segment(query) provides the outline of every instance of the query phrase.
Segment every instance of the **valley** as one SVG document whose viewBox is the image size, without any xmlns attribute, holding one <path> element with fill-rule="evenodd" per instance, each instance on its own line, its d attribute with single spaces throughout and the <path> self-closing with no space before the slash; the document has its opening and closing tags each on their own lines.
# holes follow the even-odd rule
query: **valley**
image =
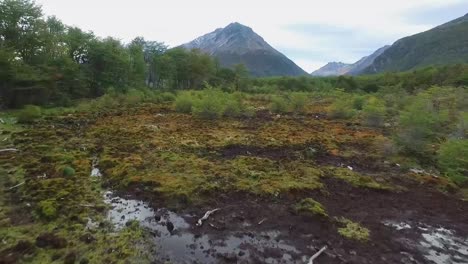
<svg viewBox="0 0 468 264">
<path fill-rule="evenodd" d="M 2 128 L 11 147 L 18 148 L 17 152 L 1 153 L 3 172 L 10 176 L 5 186 L 24 185 L 5 192 L 3 221 L 10 222 L 11 228 L 2 231 L 5 243 L 1 255 L 4 263 L 14 263 L 20 259 L 75 258 L 82 261 L 114 263 L 122 259 L 153 262 L 242 263 L 303 263 L 325 245 L 326 250 L 320 258 L 320 263 L 375 263 L 380 261 L 406 263 L 424 263 L 429 259 L 448 258 L 454 263 L 466 262 L 468 204 L 460 200 L 462 193 L 446 179 L 412 171 L 387 160 L 380 154 L 378 141 L 389 132 L 384 129 L 367 128 L 357 123 L 328 119 L 325 104 L 307 105 L 305 113 L 279 115 L 260 110 L 251 118 L 232 118 L 210 121 L 175 112 L 170 104 L 138 106 L 95 113 L 75 113 L 50 117 L 34 124 L 20 127 L 13 125 L 12 130 Z M 220 208 L 199 227 L 196 223 L 206 211 Z M 38 224 L 27 212 L 33 209 L 37 218 L 49 219 L 47 224 Z M 438 247 L 439 240 L 454 242 L 453 248 Z M 71 167 L 74 173 L 68 176 L 63 167 Z M 40 236 L 50 236 L 42 247 Z M 449 238 L 439 238 L 439 228 Z M 259 109 L 264 109 L 261 103 L 252 102 Z"/>
</svg>

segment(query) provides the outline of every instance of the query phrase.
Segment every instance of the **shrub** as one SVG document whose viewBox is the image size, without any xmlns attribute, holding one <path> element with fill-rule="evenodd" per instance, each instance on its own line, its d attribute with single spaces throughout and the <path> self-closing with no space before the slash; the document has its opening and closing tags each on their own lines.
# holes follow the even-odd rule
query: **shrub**
<svg viewBox="0 0 468 264">
<path fill-rule="evenodd" d="M 160 94 L 161 101 L 164 102 L 171 102 L 175 101 L 176 97 L 173 93 L 168 92 L 164 92 Z"/>
<path fill-rule="evenodd" d="M 27 105 L 21 110 L 17 113 L 17 116 L 16 116 L 19 123 L 29 123 L 33 122 L 41 117 L 41 108 L 37 106 L 31 105 Z"/>
<path fill-rule="evenodd" d="M 142 102 L 145 96 L 145 95 L 142 91 L 134 89 L 130 89 L 126 94 L 121 96 L 123 104 L 131 106 L 134 106 Z"/>
<path fill-rule="evenodd" d="M 428 151 L 428 147 L 442 131 L 443 125 L 448 119 L 448 111 L 439 110 L 435 109 L 430 97 L 426 94 L 422 94 L 415 97 L 412 101 L 400 114 L 400 129 L 396 138 L 398 143 L 404 147 L 409 152 L 421 154 Z"/>
<path fill-rule="evenodd" d="M 354 97 L 353 104 L 353 108 L 357 110 L 362 110 L 366 100 L 366 97 L 364 96 L 360 96 L 358 95 Z"/>
<path fill-rule="evenodd" d="M 207 96 L 205 96 L 194 105 L 192 111 L 195 116 L 205 119 L 216 119 L 220 117 L 221 117 L 224 112 L 224 108 L 222 100 L 218 97 L 213 94 Z"/>
<path fill-rule="evenodd" d="M 385 118 L 385 111 L 386 113 L 384 102 L 380 100 L 375 97 L 370 97 L 367 101 L 363 108 L 364 119 L 366 124 L 369 126 L 376 127 L 382 126 Z"/>
<path fill-rule="evenodd" d="M 191 113 L 192 111 L 194 100 L 194 99 L 190 94 L 186 93 L 181 93 L 176 97 L 175 102 L 175 108 L 177 112 L 186 113 Z"/>
<path fill-rule="evenodd" d="M 341 97 L 341 98 L 336 99 L 334 103 L 333 103 L 329 106 L 328 111 L 329 112 L 331 117 L 333 118 L 342 119 L 349 119 L 355 116 L 356 112 L 353 108 L 353 102 L 352 100 Z"/>
<path fill-rule="evenodd" d="M 72 167 L 68 166 L 66 166 L 62 168 L 62 172 L 63 176 L 68 177 L 74 176 L 75 175 L 75 171 Z"/>
<path fill-rule="evenodd" d="M 444 174 L 452 179 L 458 183 L 462 183 L 468 180 L 468 139 L 451 139 L 442 144 L 438 152 L 438 163 L 440 168 L 444 173 Z"/>
<path fill-rule="evenodd" d="M 321 216 L 328 216 L 325 209 L 324 208 L 320 203 L 311 198 L 306 198 L 297 203 L 294 208 L 296 212 L 309 214 Z"/>
<path fill-rule="evenodd" d="M 301 113 L 305 112 L 305 107 L 307 103 L 308 98 L 306 94 L 304 93 L 292 93 L 290 96 L 290 106 L 292 111 L 296 113 Z"/>
<path fill-rule="evenodd" d="M 241 115 L 243 111 L 243 106 L 241 101 L 236 99 L 228 98 L 228 99 L 225 104 L 224 115 L 226 116 L 233 117 L 237 117 Z"/>
<path fill-rule="evenodd" d="M 274 113 L 287 113 L 288 111 L 288 102 L 285 98 L 277 96 L 272 98 L 272 101 L 270 105 L 270 110 Z"/>
</svg>

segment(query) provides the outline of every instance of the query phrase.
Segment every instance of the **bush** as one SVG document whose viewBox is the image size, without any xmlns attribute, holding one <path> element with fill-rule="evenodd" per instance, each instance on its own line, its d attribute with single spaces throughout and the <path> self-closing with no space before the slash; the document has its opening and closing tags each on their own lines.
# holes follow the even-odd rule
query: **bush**
<svg viewBox="0 0 468 264">
<path fill-rule="evenodd" d="M 357 97 L 356 95 L 353 101 L 353 108 L 357 110 L 362 110 L 366 100 L 366 97 L 365 96 L 361 96 L 357 95 Z"/>
<path fill-rule="evenodd" d="M 142 91 L 134 89 L 130 89 L 125 95 L 121 95 L 121 100 L 123 105 L 124 104 L 130 106 L 134 106 L 140 103 L 144 100 L 145 96 L 145 95 Z"/>
<path fill-rule="evenodd" d="M 458 183 L 462 183 L 468 180 L 468 139 L 451 139 L 442 144 L 438 152 L 438 163 L 440 168 L 444 173 L 447 176 L 451 178 Z"/>
<path fill-rule="evenodd" d="M 292 93 L 290 96 L 290 106 L 292 111 L 296 113 L 304 113 L 305 111 L 305 107 L 307 103 L 308 98 L 306 94 L 304 93 Z"/>
<path fill-rule="evenodd" d="M 160 96 L 162 102 L 171 102 L 175 101 L 176 97 L 173 93 L 167 92 L 163 92 Z"/>
<path fill-rule="evenodd" d="M 224 112 L 224 107 L 222 99 L 222 94 L 219 94 L 220 92 L 209 90 L 204 94 L 202 99 L 196 102 L 194 106 L 192 111 L 195 116 L 205 119 L 216 119 L 222 116 Z"/>
<path fill-rule="evenodd" d="M 370 97 L 367 101 L 363 108 L 363 111 L 365 122 L 368 126 L 377 127 L 379 127 L 383 125 L 385 117 L 385 113 L 386 113 L 384 102 L 380 100 L 375 97 Z"/>
<path fill-rule="evenodd" d="M 175 100 L 175 108 L 177 112 L 186 113 L 191 113 L 192 111 L 193 106 L 194 102 L 194 99 L 190 94 L 186 93 L 179 93 Z"/>
<path fill-rule="evenodd" d="M 74 176 L 75 175 L 75 171 L 72 167 L 68 166 L 66 166 L 62 168 L 62 172 L 63 176 L 68 177 Z"/>
<path fill-rule="evenodd" d="M 21 110 L 17 113 L 17 116 L 16 116 L 19 123 L 29 123 L 33 122 L 41 117 L 41 108 L 37 106 L 31 105 L 27 105 Z"/>
<path fill-rule="evenodd" d="M 434 142 L 439 134 L 442 134 L 443 125 L 448 119 L 448 111 L 435 109 L 432 101 L 428 94 L 423 93 L 415 97 L 412 101 L 400 114 L 400 130 L 397 135 L 397 142 L 405 148 L 409 152 L 422 154 L 429 151 L 430 144 Z"/>
<path fill-rule="evenodd" d="M 226 116 L 233 117 L 237 117 L 241 115 L 244 111 L 243 110 L 243 106 L 241 101 L 236 99 L 228 98 L 228 99 L 225 104 L 224 115 Z"/>
<path fill-rule="evenodd" d="M 332 103 L 328 109 L 329 114 L 332 118 L 343 119 L 350 119 L 356 115 L 356 111 L 353 108 L 353 102 L 352 100 L 341 97 L 341 98 L 336 99 L 334 103 Z"/>
<path fill-rule="evenodd" d="M 285 98 L 277 96 L 272 98 L 272 101 L 270 105 L 270 111 L 272 111 L 274 113 L 287 113 L 288 111 L 288 102 Z"/>
</svg>

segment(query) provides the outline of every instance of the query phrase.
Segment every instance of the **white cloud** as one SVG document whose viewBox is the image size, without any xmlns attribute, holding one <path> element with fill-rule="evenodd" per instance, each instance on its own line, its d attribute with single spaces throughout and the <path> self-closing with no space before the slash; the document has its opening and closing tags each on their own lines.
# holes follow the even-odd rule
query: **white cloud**
<svg viewBox="0 0 468 264">
<path fill-rule="evenodd" d="M 346 47 L 346 38 L 339 40 L 288 30 L 288 26 L 298 24 L 309 24 L 339 27 L 354 33 L 365 41 L 366 36 L 378 42 L 373 49 L 377 49 L 383 44 L 389 44 L 399 38 L 425 30 L 435 25 L 429 24 L 419 25 L 408 22 L 407 16 L 423 7 L 427 9 L 444 7 L 463 2 L 467 0 L 397 0 L 387 1 L 365 0 L 346 1 L 342 0 L 320 0 L 259 1 L 245 0 L 230 1 L 200 0 L 196 1 L 124 0 L 36 0 L 43 5 L 44 12 L 48 15 L 55 15 L 67 24 L 78 26 L 86 30 L 92 30 L 99 36 L 112 36 L 128 41 L 136 36 L 143 36 L 147 39 L 163 41 L 172 46 L 179 45 L 234 21 L 250 26 L 274 47 L 280 50 L 304 50 L 329 52 L 331 60 L 353 61 L 366 54 L 350 53 L 347 48 L 352 49 L 357 47 Z M 308 70 L 314 68 L 323 61 L 312 58 L 301 58 L 294 60 Z M 343 50 L 332 50 L 339 47 Z"/>
</svg>

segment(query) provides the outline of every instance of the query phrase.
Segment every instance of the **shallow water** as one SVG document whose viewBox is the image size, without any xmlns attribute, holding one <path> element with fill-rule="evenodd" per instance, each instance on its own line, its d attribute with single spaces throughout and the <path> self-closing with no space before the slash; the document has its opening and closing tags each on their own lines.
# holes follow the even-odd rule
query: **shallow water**
<svg viewBox="0 0 468 264">
<path fill-rule="evenodd" d="M 303 263 L 298 260 L 301 253 L 294 247 L 281 240 L 279 231 L 269 231 L 256 234 L 232 233 L 225 237 L 218 237 L 206 235 L 197 236 L 191 232 L 191 228 L 196 228 L 185 221 L 184 217 L 166 209 L 153 210 L 146 202 L 114 196 L 110 191 L 105 193 L 104 201 L 112 206 L 108 213 L 108 219 L 118 228 L 122 228 L 130 220 L 136 220 L 152 234 L 155 249 L 158 254 L 155 258 L 160 261 L 170 261 L 176 263 L 219 263 L 220 259 L 243 263 L 249 263 L 257 261 L 264 263 Z M 174 229 L 169 231 L 168 222 L 173 223 Z"/>
<path fill-rule="evenodd" d="M 437 264 L 464 264 L 468 263 L 468 238 L 464 237 L 460 237 L 456 235 L 456 232 L 442 227 L 436 228 L 419 223 L 415 224 L 411 224 L 403 222 L 396 222 L 388 221 L 383 224 L 392 227 L 399 231 L 408 230 L 415 231 L 421 234 L 421 239 L 417 243 L 417 247 L 424 255 L 427 260 Z"/>
</svg>

